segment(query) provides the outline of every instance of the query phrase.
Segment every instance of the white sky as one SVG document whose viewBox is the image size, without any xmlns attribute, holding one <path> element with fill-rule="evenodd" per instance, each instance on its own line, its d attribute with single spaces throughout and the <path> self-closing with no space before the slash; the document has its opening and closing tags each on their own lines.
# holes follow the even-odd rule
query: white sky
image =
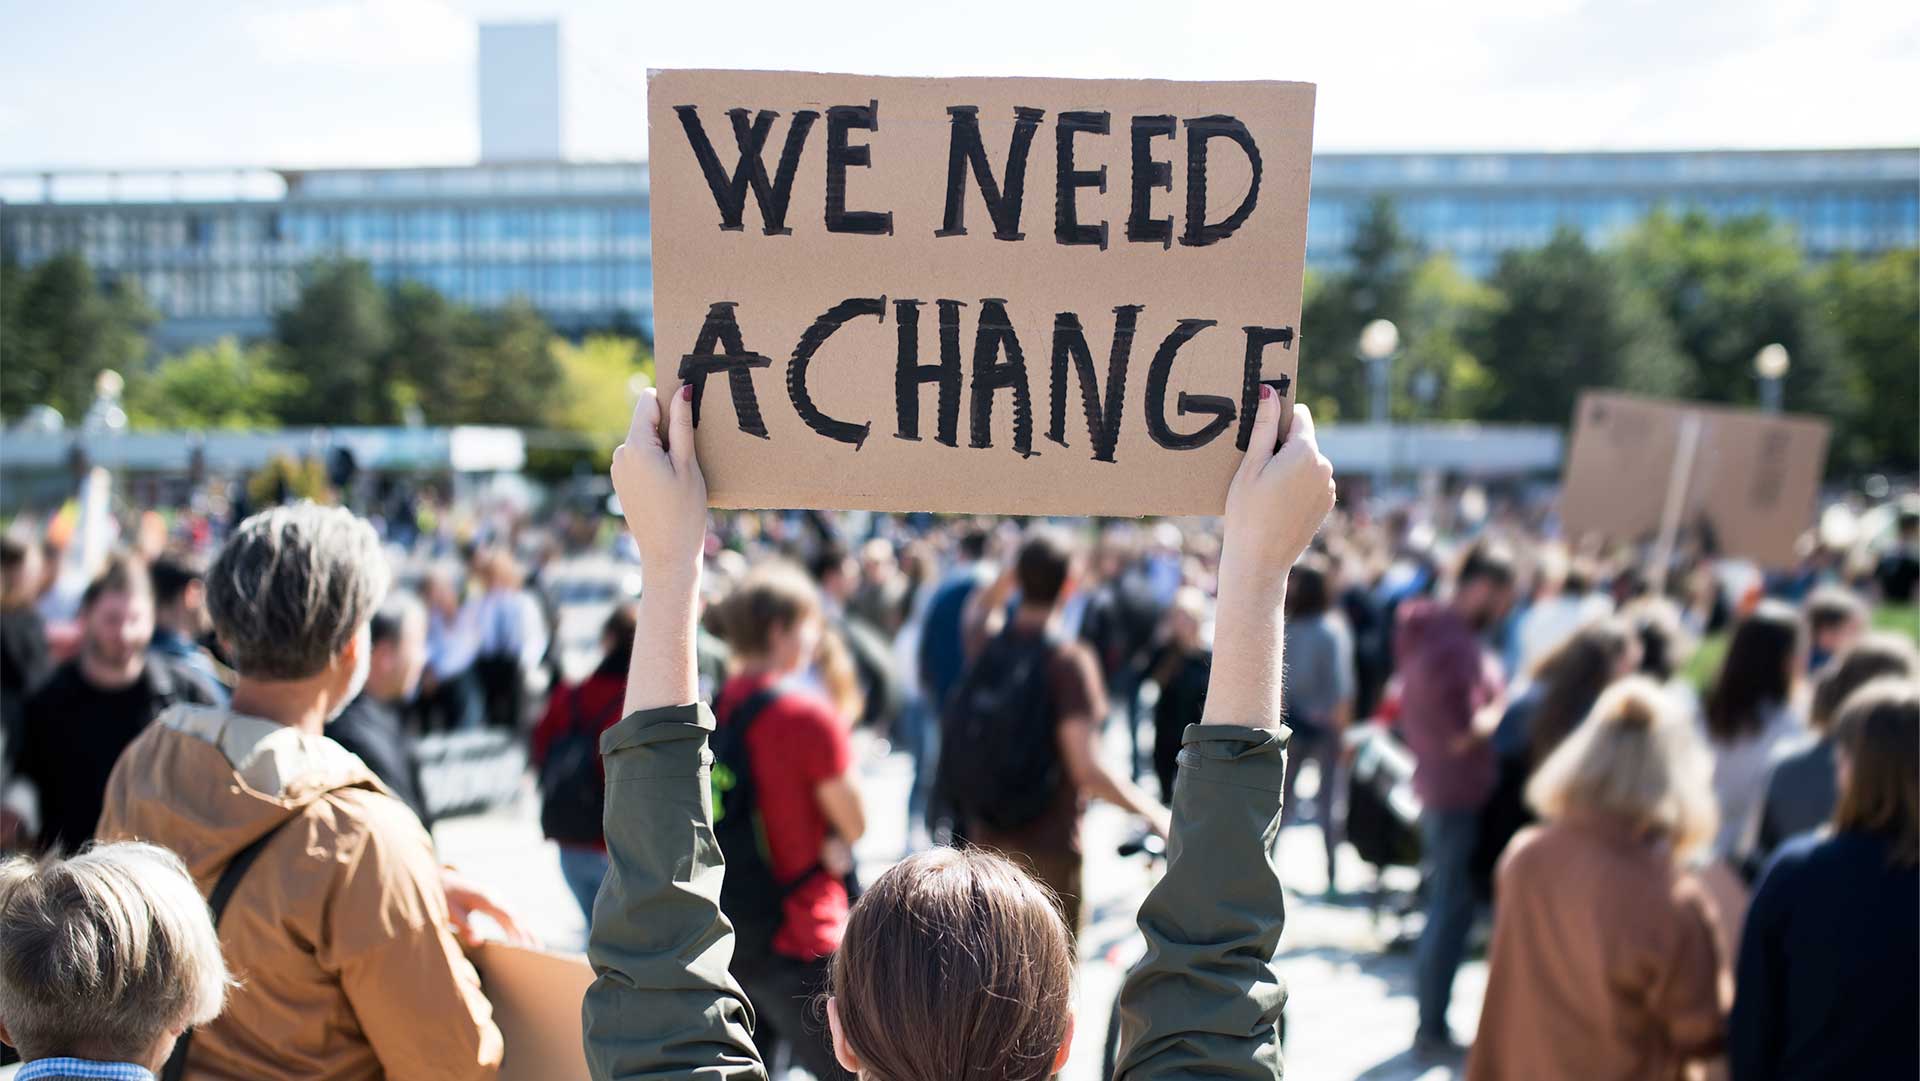
<svg viewBox="0 0 1920 1081">
<path fill-rule="evenodd" d="M 1920 146 L 1920 4 L 1910 0 L 1483 0 L 1455 4 L 1198 0 L 1193 3 L 909 0 L 883 4 L 804 0 L 168 0 L 0 1 L 0 167 L 459 164 L 477 157 L 475 27 L 478 20 L 559 17 L 562 22 L 565 150 L 575 159 L 644 157 L 646 69 L 668 67 L 776 68 L 909 75 L 1019 75 L 1295 79 L 1319 83 L 1316 145 L 1321 150 Z"/>
</svg>

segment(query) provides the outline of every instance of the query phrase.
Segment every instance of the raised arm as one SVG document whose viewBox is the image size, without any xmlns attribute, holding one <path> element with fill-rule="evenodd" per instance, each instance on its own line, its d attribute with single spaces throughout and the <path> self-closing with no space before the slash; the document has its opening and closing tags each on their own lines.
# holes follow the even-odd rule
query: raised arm
<svg viewBox="0 0 1920 1081">
<path fill-rule="evenodd" d="M 1310 413 L 1298 406 L 1287 442 L 1276 451 L 1282 408 L 1270 390 L 1263 390 L 1249 451 L 1229 488 L 1214 655 L 1203 722 L 1188 728 L 1180 755 L 1167 874 L 1144 901 L 1138 920 L 1149 950 L 1122 987 L 1122 1052 L 1115 1076 L 1135 1079 L 1205 1076 L 1221 1081 L 1268 1081 L 1281 1075 L 1277 1023 L 1287 993 L 1272 963 L 1284 920 L 1283 892 L 1271 853 L 1279 822 L 1286 736 L 1279 726 L 1284 598 L 1287 574 L 1334 503 L 1331 466 L 1318 450 Z"/>
<path fill-rule="evenodd" d="M 613 454 L 612 481 L 642 558 L 643 588 L 625 700 L 628 716 L 601 737 L 606 770 L 605 833 L 612 867 L 595 905 L 587 952 L 597 974 L 583 1005 L 587 1060 L 594 1080 L 687 1078 L 765 1081 L 765 1071 L 751 1039 L 751 1007 L 729 973 L 734 937 L 717 904 L 725 866 L 712 831 L 706 747 L 714 721 L 697 699 L 695 604 L 706 528 L 706 489 L 694 453 L 690 403 L 683 394 L 672 402 L 668 441 L 661 443 L 657 394 L 643 391 L 626 442 Z"/>
</svg>

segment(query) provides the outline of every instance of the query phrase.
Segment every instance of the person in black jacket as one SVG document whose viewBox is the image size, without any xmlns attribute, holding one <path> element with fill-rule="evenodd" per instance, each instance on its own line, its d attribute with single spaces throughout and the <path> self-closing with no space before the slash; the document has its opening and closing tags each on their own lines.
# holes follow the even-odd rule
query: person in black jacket
<svg viewBox="0 0 1920 1081">
<path fill-rule="evenodd" d="M 0 539 L 0 778 L 6 777 L 11 757 L 18 749 L 25 697 L 47 676 L 51 666 L 43 620 L 35 606 L 43 580 L 43 560 L 39 546 L 10 536 Z"/>
<path fill-rule="evenodd" d="M 326 735 L 358 756 L 389 789 L 412 809 L 430 831 L 434 820 L 421 786 L 419 762 L 404 727 L 400 711 L 416 692 L 425 666 L 427 623 L 425 607 L 413 594 L 396 590 L 388 596 L 369 623 L 372 647 L 367 682 L 362 692 L 325 728 Z"/>
</svg>

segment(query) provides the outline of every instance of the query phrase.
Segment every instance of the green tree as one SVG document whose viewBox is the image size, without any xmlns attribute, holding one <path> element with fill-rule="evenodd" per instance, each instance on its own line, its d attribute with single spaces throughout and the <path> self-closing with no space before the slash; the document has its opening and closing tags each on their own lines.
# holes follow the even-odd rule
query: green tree
<svg viewBox="0 0 1920 1081">
<path fill-rule="evenodd" d="M 280 347 L 276 355 L 283 370 L 297 381 L 282 416 L 290 424 L 392 424 L 400 421 L 402 405 L 389 365 L 394 337 L 387 299 L 365 263 L 354 261 L 323 261 L 308 268 L 300 295 L 293 306 L 280 312 L 275 321 L 275 335 Z"/>
<path fill-rule="evenodd" d="M 1372 203 L 1358 224 L 1343 267 L 1332 273 L 1310 277 L 1303 302 L 1300 341 L 1301 396 L 1322 418 L 1353 420 L 1368 417 L 1369 388 L 1367 367 L 1354 353 L 1361 328 L 1377 317 L 1403 322 L 1421 255 L 1418 245 L 1403 231 L 1391 202 L 1383 198 Z"/>
<path fill-rule="evenodd" d="M 106 368 L 128 373 L 143 359 L 148 349 L 145 331 L 156 318 L 132 279 L 121 279 L 102 287 L 81 255 L 64 253 L 24 273 L 10 262 L 0 273 L 10 283 L 0 304 L 6 322 L 0 328 L 0 415 L 13 418 L 35 404 L 51 404 L 72 422 L 79 420 L 93 400 L 95 378 Z"/>
<path fill-rule="evenodd" d="M 1814 279 L 1792 234 L 1762 215 L 1714 221 L 1695 211 L 1679 217 L 1656 211 L 1626 237 L 1619 251 L 1629 278 L 1649 295 L 1672 326 L 1678 347 L 1692 362 L 1691 378 L 1678 390 L 1688 397 L 1745 405 L 1756 404 L 1759 391 L 1752 364 L 1755 353 L 1775 341 L 1787 347 L 1793 361 L 1783 389 L 1786 409 L 1831 416 L 1845 413 L 1845 390 L 1839 362 L 1839 344 L 1830 324 L 1821 314 Z"/>
<path fill-rule="evenodd" d="M 1446 255 L 1435 255 L 1422 260 L 1412 272 L 1398 319 L 1402 334 L 1401 349 L 1393 364 L 1390 412 L 1396 420 L 1477 417 L 1490 377 L 1475 350 L 1471 332 L 1501 304 L 1498 291 L 1464 274 Z"/>
<path fill-rule="evenodd" d="M 562 391 L 562 372 L 549 346 L 553 333 L 540 315 L 525 300 L 516 300 L 500 310 L 469 313 L 463 321 L 461 357 L 450 394 L 457 406 L 456 422 L 535 427 L 542 426 Z"/>
<path fill-rule="evenodd" d="M 641 341 L 635 338 L 596 334 L 577 345 L 556 337 L 549 347 L 562 379 L 545 418 L 548 427 L 589 437 L 596 445 L 610 450 L 624 434 L 630 422 L 633 397 L 631 382 L 637 374 L 652 382 L 654 358 Z"/>
<path fill-rule="evenodd" d="M 274 362 L 271 345 L 257 344 L 242 349 L 232 338 L 224 338 L 212 345 L 199 347 L 167 359 L 150 372 L 140 372 L 128 379 L 123 403 L 132 426 L 155 428 L 265 428 L 277 425 L 293 382 Z"/>
<path fill-rule="evenodd" d="M 400 410 L 414 404 L 429 424 L 455 423 L 463 418 L 457 387 L 469 357 L 463 342 L 464 325 L 471 315 L 424 282 L 404 282 L 393 288 L 388 298 L 393 336 L 389 351 L 390 393 Z"/>
<path fill-rule="evenodd" d="M 1610 387 L 1666 397 L 1687 392 L 1690 366 L 1676 346 L 1671 327 L 1647 294 L 1631 285 L 1618 258 L 1591 249 L 1577 232 L 1563 227 L 1544 248 L 1506 252 L 1487 284 L 1498 299 L 1470 334 L 1487 375 L 1472 414 L 1485 420 L 1566 425 L 1581 390 L 1591 387 Z"/>
<path fill-rule="evenodd" d="M 1920 469 L 1920 373 L 1920 249 L 1908 248 L 1863 261 L 1844 257 L 1825 266 L 1817 281 L 1823 310 L 1840 340 L 1845 406 L 1834 432 L 1834 456 L 1847 465 L 1909 472 Z"/>
</svg>

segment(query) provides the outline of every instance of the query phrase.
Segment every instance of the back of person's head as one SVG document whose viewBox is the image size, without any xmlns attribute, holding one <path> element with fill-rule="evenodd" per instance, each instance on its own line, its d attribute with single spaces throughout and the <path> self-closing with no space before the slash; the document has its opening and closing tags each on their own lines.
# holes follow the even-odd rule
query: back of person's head
<svg viewBox="0 0 1920 1081">
<path fill-rule="evenodd" d="M 17 857 L 0 864 L 0 1028 L 26 1061 L 65 1056 L 152 1066 L 184 1028 L 211 1022 L 222 1010 L 230 981 L 208 908 L 177 856 L 166 850 L 139 842 L 97 845 L 70 859 Z"/>
<path fill-rule="evenodd" d="M 1682 668 L 1695 646 L 1692 637 L 1683 625 L 1678 605 L 1666 597 L 1649 596 L 1633 601 L 1624 612 L 1638 637 L 1640 649 L 1640 672 L 1662 682 L 1670 680 Z"/>
<path fill-rule="evenodd" d="M 0 606 L 13 607 L 29 604 L 35 599 L 40 583 L 40 550 L 37 544 L 9 534 L 0 537 Z"/>
<path fill-rule="evenodd" d="M 1009 861 L 983 851 L 937 848 L 909 858 L 881 876 L 854 907 L 841 945 L 832 962 L 831 989 L 836 1048 L 856 1059 L 861 1076 L 895 1081 L 1042 1081 L 1057 1072 L 1071 1029 L 1072 952 L 1066 927 L 1047 891 Z"/>
<path fill-rule="evenodd" d="M 1637 637 L 1626 620 L 1609 618 L 1585 624 L 1541 659 L 1534 669 L 1534 678 L 1542 694 L 1528 725 L 1533 760 L 1542 761 L 1583 721 L 1608 685 L 1627 674 L 1637 659 Z"/>
<path fill-rule="evenodd" d="M 769 652 L 776 634 L 791 630 L 807 619 L 819 616 L 823 610 L 821 594 L 813 579 L 793 563 L 771 560 L 753 568 L 717 608 L 715 617 L 723 638 L 736 653 L 746 657 L 761 657 Z"/>
<path fill-rule="evenodd" d="M 1728 741 L 1758 733 L 1765 723 L 1765 712 L 1788 702 L 1804 648 L 1803 625 L 1793 607 L 1776 600 L 1764 600 L 1735 626 L 1718 678 L 1706 701 L 1706 723 L 1709 734 L 1717 740 Z"/>
<path fill-rule="evenodd" d="M 960 559 L 965 562 L 976 562 L 985 557 L 990 538 L 988 531 L 976 528 L 969 528 L 960 535 L 957 546 Z"/>
<path fill-rule="evenodd" d="M 1527 788 L 1527 801 L 1544 819 L 1559 820 L 1586 812 L 1628 822 L 1643 835 L 1668 840 L 1680 857 L 1713 837 L 1718 814 L 1712 795 L 1710 757 L 1691 723 L 1660 686 L 1642 676 L 1632 676 L 1607 688 L 1586 718 L 1539 767 Z"/>
<path fill-rule="evenodd" d="M 816 582 L 826 584 L 848 574 L 852 555 L 847 547 L 836 541 L 823 544 L 807 562 L 807 570 Z"/>
<path fill-rule="evenodd" d="M 149 568 L 156 607 L 165 609 L 179 603 L 193 585 L 204 581 L 204 572 L 187 558 L 175 555 L 163 555 L 153 561 Z"/>
<path fill-rule="evenodd" d="M 410 623 L 417 621 L 424 623 L 426 616 L 426 608 L 421 598 L 409 590 L 396 588 L 390 590 L 373 613 L 368 622 L 371 644 L 377 647 L 398 641 Z"/>
<path fill-rule="evenodd" d="M 637 605 L 629 602 L 616 605 L 603 624 L 601 635 L 604 652 L 602 670 L 611 669 L 624 672 L 630 663 L 637 631 L 638 610 Z"/>
<path fill-rule="evenodd" d="M 1810 594 L 1803 604 L 1809 633 L 1818 636 L 1865 624 L 1868 617 L 1867 606 L 1856 593 L 1841 586 L 1823 586 Z"/>
<path fill-rule="evenodd" d="M 1826 667 L 1814 686 L 1809 721 L 1815 731 L 1830 732 L 1842 705 L 1858 690 L 1870 682 L 1883 677 L 1904 678 L 1920 678 L 1920 652 L 1911 640 L 1897 633 L 1877 632 L 1866 635 Z"/>
<path fill-rule="evenodd" d="M 207 573 L 207 603 L 216 633 L 240 677 L 281 681 L 308 679 L 324 671 L 370 620 L 388 590 L 389 567 L 372 527 L 346 510 L 303 502 L 271 509 L 248 518 L 232 534 Z"/>
<path fill-rule="evenodd" d="M 1022 603 L 1035 606 L 1051 606 L 1062 598 L 1072 577 L 1074 546 L 1065 534 L 1052 527 L 1039 527 L 1029 532 L 1016 555 L 1015 578 L 1020 590 Z"/>
<path fill-rule="evenodd" d="M 1311 552 L 1302 556 L 1290 570 L 1286 600 L 1286 616 L 1290 619 L 1310 619 L 1325 614 L 1332 605 L 1332 567 L 1324 556 Z"/>
<path fill-rule="evenodd" d="M 1462 560 L 1456 578 L 1456 589 L 1462 589 L 1482 583 L 1497 590 L 1505 590 L 1512 587 L 1516 579 L 1515 563 L 1511 554 L 1504 546 L 1489 541 L 1473 544 Z"/>
<path fill-rule="evenodd" d="M 1835 722 L 1836 740 L 1844 766 L 1843 782 L 1834 813 L 1833 826 L 1836 831 L 1885 835 L 1894 843 L 1890 859 L 1896 866 L 1920 867 L 1920 684 L 1911 678 L 1884 678 L 1868 684 L 1846 699 Z"/>
</svg>

